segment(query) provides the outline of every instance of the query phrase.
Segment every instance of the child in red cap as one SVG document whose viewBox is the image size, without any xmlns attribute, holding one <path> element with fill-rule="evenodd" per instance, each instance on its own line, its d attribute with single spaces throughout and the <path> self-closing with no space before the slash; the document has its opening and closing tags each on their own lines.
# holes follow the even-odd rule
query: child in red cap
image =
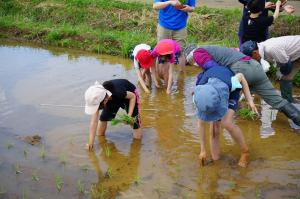
<svg viewBox="0 0 300 199">
<path fill-rule="evenodd" d="M 156 46 L 151 53 L 151 54 L 154 58 L 158 58 L 158 64 L 156 69 L 159 78 L 164 80 L 165 85 L 166 83 L 167 90 L 167 94 L 170 94 L 173 81 L 173 68 L 176 60 L 177 58 L 182 72 L 185 63 L 184 58 L 185 57 L 181 55 L 181 45 L 174 40 L 170 39 L 163 39 L 158 42 Z"/>
</svg>

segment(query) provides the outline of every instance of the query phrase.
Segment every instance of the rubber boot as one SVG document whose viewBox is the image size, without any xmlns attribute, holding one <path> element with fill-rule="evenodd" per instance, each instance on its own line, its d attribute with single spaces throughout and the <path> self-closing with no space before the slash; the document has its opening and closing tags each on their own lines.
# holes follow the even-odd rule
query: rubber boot
<svg viewBox="0 0 300 199">
<path fill-rule="evenodd" d="M 300 126 L 300 112 L 293 104 L 289 103 L 287 103 L 287 104 L 280 108 L 281 113 L 282 112 L 289 118 L 297 125 Z"/>
<path fill-rule="evenodd" d="M 281 96 L 285 99 L 291 103 L 293 103 L 294 99 L 293 101 L 292 90 L 293 84 L 292 80 L 280 80 L 280 86 Z"/>
</svg>

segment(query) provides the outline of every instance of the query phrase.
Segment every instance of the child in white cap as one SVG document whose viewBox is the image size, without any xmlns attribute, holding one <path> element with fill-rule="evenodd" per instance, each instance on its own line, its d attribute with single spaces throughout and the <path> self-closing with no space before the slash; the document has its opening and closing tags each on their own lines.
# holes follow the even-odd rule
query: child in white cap
<svg viewBox="0 0 300 199">
<path fill-rule="evenodd" d="M 210 131 L 211 155 L 213 160 L 218 160 L 220 157 L 219 134 L 220 124 L 229 132 L 232 137 L 239 145 L 241 149 L 241 156 L 238 165 L 242 167 L 246 167 L 249 160 L 249 154 L 248 147 L 245 142 L 241 129 L 233 122 L 236 109 L 237 111 L 240 90 L 242 89 L 251 108 L 254 112 L 258 114 L 257 110 L 253 102 L 247 82 L 243 74 L 239 73 L 235 75 L 229 68 L 222 66 L 217 66 L 217 65 L 206 70 L 198 75 L 196 86 L 194 93 L 193 100 L 197 108 L 198 124 L 199 129 L 201 150 L 199 156 L 202 165 L 206 164 L 207 157 L 205 144 L 205 123 L 210 121 Z"/>
<path fill-rule="evenodd" d="M 98 130 L 98 134 L 101 136 L 105 136 L 105 132 L 107 127 L 107 122 L 112 120 L 116 115 L 119 109 L 120 108 L 125 109 L 128 115 L 135 118 L 135 122 L 132 127 L 133 127 L 133 137 L 136 139 L 141 139 L 142 135 L 140 125 L 139 102 L 139 98 L 136 87 L 132 83 L 125 79 L 115 79 L 104 82 L 102 85 L 97 82 L 93 85 L 88 88 L 85 93 L 85 114 L 92 115 L 91 119 L 89 131 L 89 141 L 85 148 L 90 150 L 94 148 L 93 147 L 96 131 L 98 126 L 99 114 L 100 110 L 102 110 L 100 117 L 100 124 Z"/>
</svg>

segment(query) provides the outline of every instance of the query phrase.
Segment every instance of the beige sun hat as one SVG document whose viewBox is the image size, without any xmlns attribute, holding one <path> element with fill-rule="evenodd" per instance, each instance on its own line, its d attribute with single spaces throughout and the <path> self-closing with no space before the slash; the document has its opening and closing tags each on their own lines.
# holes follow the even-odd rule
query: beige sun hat
<svg viewBox="0 0 300 199">
<path fill-rule="evenodd" d="M 85 112 L 86 114 L 91 115 L 95 113 L 98 109 L 100 104 L 104 99 L 107 94 L 109 97 L 113 94 L 111 92 L 106 89 L 97 81 L 96 81 L 94 85 L 90 86 L 85 92 Z"/>
</svg>

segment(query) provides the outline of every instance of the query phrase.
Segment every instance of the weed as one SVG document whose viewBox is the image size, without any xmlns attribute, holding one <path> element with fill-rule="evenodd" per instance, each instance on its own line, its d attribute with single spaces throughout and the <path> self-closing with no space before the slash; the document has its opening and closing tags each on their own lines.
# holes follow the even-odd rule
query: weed
<svg viewBox="0 0 300 199">
<path fill-rule="evenodd" d="M 62 188 L 63 183 L 62 180 L 61 176 L 56 176 L 55 180 L 56 186 L 57 191 L 60 192 Z"/>
<path fill-rule="evenodd" d="M 113 177 L 114 173 L 113 174 L 112 168 L 108 168 L 105 174 L 105 178 L 107 178 L 111 179 Z"/>
<path fill-rule="evenodd" d="M 111 150 L 110 149 L 106 144 L 104 148 L 105 155 L 106 157 L 110 157 L 111 155 Z"/>
<path fill-rule="evenodd" d="M 42 146 L 42 148 L 40 152 L 40 157 L 43 159 L 45 159 L 47 154 L 46 153 L 45 146 Z"/>
<path fill-rule="evenodd" d="M 66 160 L 66 156 L 63 154 L 61 154 L 60 157 L 60 162 L 64 167 L 66 165 L 67 161 Z"/>
<path fill-rule="evenodd" d="M 38 181 L 41 179 L 39 177 L 36 173 L 35 171 L 32 175 L 32 180 L 37 182 Z"/>
<path fill-rule="evenodd" d="M 255 120 L 257 117 L 256 113 L 247 108 L 241 108 L 238 113 L 239 113 L 240 117 L 244 119 L 250 119 Z"/>
<path fill-rule="evenodd" d="M 14 147 L 14 144 L 12 143 L 8 143 L 6 146 L 8 150 Z"/>
<path fill-rule="evenodd" d="M 117 125 L 121 123 L 125 124 L 129 124 L 129 125 L 133 126 L 136 121 L 136 118 L 134 117 L 129 116 L 129 115 L 125 113 L 123 114 L 122 114 L 115 118 L 111 120 L 111 125 Z"/>
<path fill-rule="evenodd" d="M 19 164 L 16 164 L 15 167 L 15 173 L 17 174 L 21 174 L 22 172 L 22 171 Z"/>
<path fill-rule="evenodd" d="M 77 189 L 79 193 L 84 194 L 85 192 L 85 188 L 83 183 L 79 180 L 77 182 Z"/>
</svg>

